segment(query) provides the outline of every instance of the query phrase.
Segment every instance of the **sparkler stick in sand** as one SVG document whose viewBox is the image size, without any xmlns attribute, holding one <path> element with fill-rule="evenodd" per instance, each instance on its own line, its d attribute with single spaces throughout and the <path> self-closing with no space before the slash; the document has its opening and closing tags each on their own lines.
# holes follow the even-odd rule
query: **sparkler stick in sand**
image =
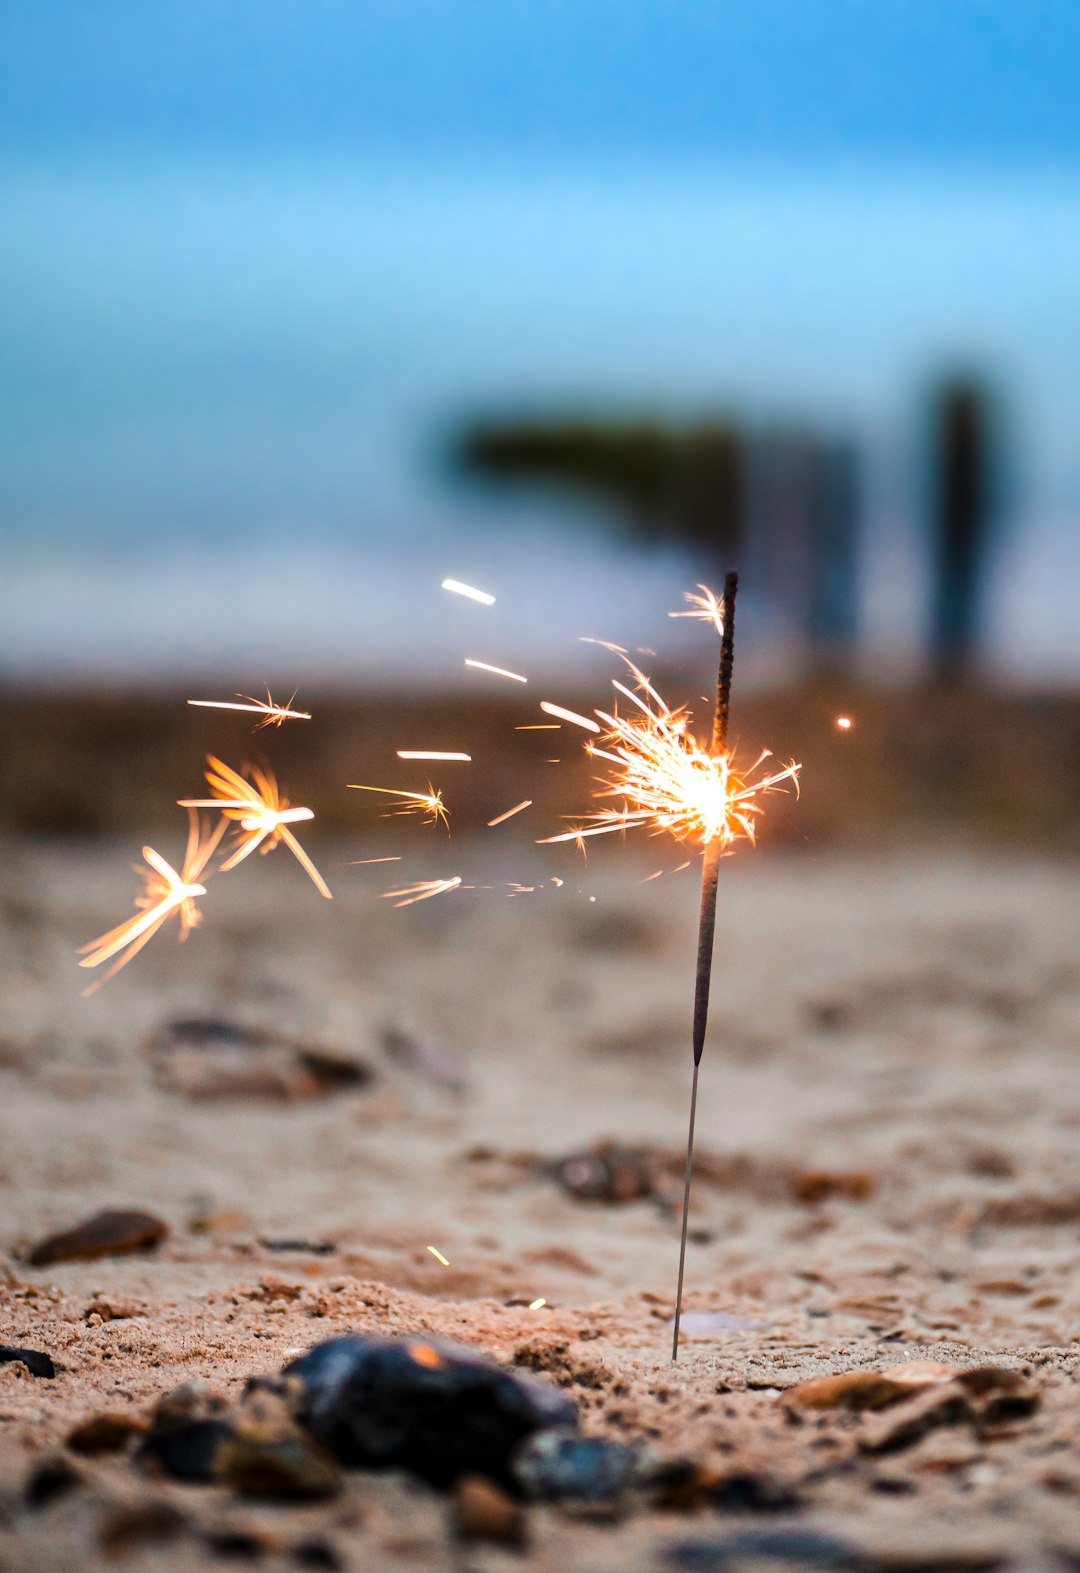
<svg viewBox="0 0 1080 1573">
<path fill-rule="evenodd" d="M 204 800 L 180 800 L 180 806 L 191 808 L 215 808 L 220 810 L 224 820 L 234 822 L 241 833 L 238 847 L 221 866 L 222 873 L 231 870 L 258 848 L 265 854 L 283 842 L 287 845 L 323 896 L 332 899 L 330 890 L 303 848 L 289 829 L 290 824 L 314 819 L 311 808 L 293 807 L 279 794 L 275 778 L 269 770 L 250 768 L 251 782 L 210 754 L 206 776 L 212 796 Z"/>
<path fill-rule="evenodd" d="M 198 814 L 189 809 L 189 835 L 180 873 L 148 845 L 141 850 L 149 870 L 134 868 L 144 880 L 144 890 L 135 903 L 143 915 L 133 917 L 79 950 L 81 967 L 94 968 L 115 956 L 120 957 L 105 975 L 83 992 L 89 996 L 108 981 L 142 949 L 174 912 L 179 913 L 181 942 L 202 919 L 196 901 L 207 892 L 200 881 L 225 829 L 224 819 L 212 832 L 206 832 Z"/>
<path fill-rule="evenodd" d="M 273 702 L 269 689 L 267 689 L 267 700 L 264 702 L 247 695 L 238 695 L 236 700 L 245 702 L 233 702 L 198 700 L 187 700 L 189 706 L 255 712 L 263 717 L 256 725 L 255 730 L 275 725 L 280 726 L 286 719 L 311 719 L 310 713 L 297 711 L 291 708 L 296 696 L 295 692 L 285 705 L 278 705 Z"/>
<path fill-rule="evenodd" d="M 586 824 L 543 840 L 547 843 L 575 841 L 583 850 L 585 838 L 641 827 L 656 835 L 665 831 L 703 846 L 703 864 L 692 1040 L 694 1058 L 672 1359 L 677 1359 L 700 1061 L 704 1044 L 711 978 L 719 863 L 732 842 L 742 837 L 753 841 L 762 797 L 786 781 L 796 781 L 800 767 L 794 763 L 765 775 L 755 773 L 769 755 L 764 752 L 749 770 L 737 767 L 726 743 L 733 655 L 734 613 L 737 575 L 727 575 L 722 602 L 707 592 L 695 602 L 695 614 L 721 628 L 721 650 L 711 742 L 705 749 L 689 732 L 690 717 L 685 710 L 672 710 L 624 651 L 618 650 L 634 678 L 635 688 L 613 679 L 613 687 L 636 708 L 628 716 L 596 710 L 601 736 L 586 741 L 586 752 L 614 767 L 602 782 L 600 796 L 618 800 L 583 817 Z M 542 707 L 579 725 L 595 727 L 588 719 L 546 704 Z"/>
</svg>

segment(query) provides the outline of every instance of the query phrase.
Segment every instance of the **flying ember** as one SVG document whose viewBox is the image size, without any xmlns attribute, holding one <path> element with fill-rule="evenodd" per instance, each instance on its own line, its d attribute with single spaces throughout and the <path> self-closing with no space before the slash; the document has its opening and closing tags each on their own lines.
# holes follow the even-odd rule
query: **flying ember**
<svg viewBox="0 0 1080 1573">
<path fill-rule="evenodd" d="M 279 794 L 275 778 L 269 770 L 249 766 L 251 782 L 211 754 L 206 775 L 212 796 L 204 800 L 181 800 L 181 806 L 192 808 L 218 808 L 226 820 L 234 822 L 240 832 L 236 849 L 221 867 L 223 872 L 232 869 L 260 847 L 264 854 L 282 843 L 287 845 L 323 896 L 331 900 L 331 892 L 305 851 L 288 828 L 290 824 L 314 819 L 311 808 L 293 807 Z"/>
<path fill-rule="evenodd" d="M 465 658 L 464 664 L 467 667 L 483 671 L 524 684 L 528 681 L 527 677 L 503 668 L 470 658 Z"/>
<path fill-rule="evenodd" d="M 441 588 L 448 591 L 473 600 L 484 605 L 493 605 L 496 598 L 488 593 L 452 578 L 445 578 L 441 584 Z"/>
<path fill-rule="evenodd" d="M 349 789 L 380 793 L 403 800 L 403 805 L 389 811 L 389 815 L 397 815 L 423 813 L 426 817 L 426 823 L 433 824 L 440 822 L 446 823 L 448 819 L 448 811 L 444 806 L 441 794 L 429 784 L 427 793 L 348 783 Z"/>
<path fill-rule="evenodd" d="M 268 688 L 266 703 L 246 695 L 237 695 L 237 702 L 198 700 L 187 700 L 188 705 L 198 707 L 255 712 L 263 717 L 257 724 L 255 730 L 275 725 L 279 726 L 287 719 L 311 719 L 311 713 L 297 711 L 291 708 L 296 696 L 295 692 L 286 705 L 275 705 Z"/>
<path fill-rule="evenodd" d="M 144 847 L 141 852 L 149 870 L 135 868 L 144 881 L 144 890 L 135 903 L 141 914 L 128 920 L 80 949 L 80 966 L 92 969 L 115 956 L 121 956 L 104 976 L 83 992 L 90 995 L 107 982 L 141 950 L 174 912 L 179 913 L 181 942 L 202 919 L 196 901 L 207 892 L 200 881 L 225 829 L 224 819 L 213 832 L 206 832 L 198 813 L 189 810 L 189 835 L 180 873 L 152 848 Z"/>
</svg>

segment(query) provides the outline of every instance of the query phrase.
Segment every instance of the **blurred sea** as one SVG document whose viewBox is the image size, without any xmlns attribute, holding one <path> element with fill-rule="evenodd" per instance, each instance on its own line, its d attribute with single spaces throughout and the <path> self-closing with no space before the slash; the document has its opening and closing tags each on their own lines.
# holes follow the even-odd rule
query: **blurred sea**
<svg viewBox="0 0 1080 1573">
<path fill-rule="evenodd" d="M 469 415 L 564 410 L 722 412 L 753 425 L 789 419 L 859 441 L 869 477 L 861 608 L 866 669 L 902 677 L 917 659 L 924 609 L 919 441 L 926 390 L 939 373 L 973 367 L 998 393 L 1006 420 L 1008 484 L 985 649 L 990 668 L 1026 683 L 1080 680 L 1074 608 L 1080 573 L 1080 190 L 1064 177 L 865 171 L 813 179 L 775 170 L 556 169 L 264 164 L 102 165 L 0 165 L 0 204 L 6 216 L 0 299 L 0 679 L 134 685 L 197 675 L 227 684 L 464 685 L 463 653 L 553 677 L 581 672 L 581 633 L 679 652 L 697 631 L 664 617 L 705 566 L 680 556 L 624 548 L 588 513 L 466 491 L 445 473 L 447 436 Z M 763 681 L 780 676 L 797 653 L 749 584 L 743 658 Z M 489 614 L 437 591 L 446 573 L 484 585 L 500 597 Z"/>
</svg>

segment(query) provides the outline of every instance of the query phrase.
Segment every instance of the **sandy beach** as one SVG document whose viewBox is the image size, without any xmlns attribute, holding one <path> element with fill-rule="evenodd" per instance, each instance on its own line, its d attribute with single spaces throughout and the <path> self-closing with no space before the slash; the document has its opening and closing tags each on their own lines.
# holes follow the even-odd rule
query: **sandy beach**
<svg viewBox="0 0 1080 1573">
<path fill-rule="evenodd" d="M 346 867 L 364 848 L 324 843 L 318 859 L 336 894 L 324 903 L 283 852 L 218 885 L 204 926 L 181 948 L 166 934 L 96 996 L 82 1000 L 73 949 L 128 911 L 127 845 L 9 842 L 2 876 L 0 1174 L 5 1193 L 4 1342 L 49 1353 L 57 1376 L 42 1381 L 17 1360 L 0 1366 L 0 1566 L 30 1570 L 105 1564 L 193 1568 L 230 1543 L 274 1566 L 404 1567 L 655 1568 L 789 1565 L 919 1567 L 1067 1566 L 1080 1555 L 1076 1445 L 1080 1097 L 1072 1072 L 1080 1026 L 1076 866 L 1048 856 L 932 846 L 872 853 L 744 850 L 724 865 L 714 1014 L 703 1072 L 683 1354 L 670 1364 L 696 900 L 692 870 L 645 882 L 658 860 L 649 842 L 582 866 L 577 885 L 543 886 L 545 849 L 497 853 L 474 835 L 456 848 L 480 889 L 396 911 L 382 897 L 384 870 Z M 396 1473 L 351 1472 L 332 1502 L 290 1507 L 146 1473 L 124 1451 L 77 1456 L 64 1441 L 94 1414 L 119 1412 L 143 1425 L 162 1394 L 195 1379 L 233 1403 L 250 1377 L 275 1374 L 296 1353 L 343 1331 L 446 1335 L 557 1382 L 578 1402 L 584 1429 L 691 1460 L 715 1484 L 691 1507 L 635 1505 L 585 1519 L 556 1505 L 527 1508 L 527 1548 L 515 1552 L 455 1538 L 453 1501 Z M 925 1393 L 883 1410 L 801 1409 L 795 1387 L 811 1378 L 923 1361 L 1021 1373 L 1025 1402 L 993 1424 L 960 1407 L 903 1430 Z M 33 1243 L 107 1207 L 145 1209 L 169 1229 L 153 1252 L 31 1267 Z M 170 1506 L 169 1533 L 137 1530 L 146 1501 Z M 53 1494 L 32 1484 L 60 1459 L 74 1478 Z M 508 900 L 498 883 L 532 876 L 544 887 Z"/>
</svg>

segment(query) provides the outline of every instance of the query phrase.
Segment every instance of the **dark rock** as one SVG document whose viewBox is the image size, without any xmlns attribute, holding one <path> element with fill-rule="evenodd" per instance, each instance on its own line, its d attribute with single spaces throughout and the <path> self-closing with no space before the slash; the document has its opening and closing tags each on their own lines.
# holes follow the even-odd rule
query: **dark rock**
<svg viewBox="0 0 1080 1573">
<path fill-rule="evenodd" d="M 464 1540 L 485 1541 L 517 1549 L 524 1549 L 527 1538 L 527 1520 L 523 1508 L 495 1483 L 482 1476 L 466 1475 L 458 1480 L 455 1490 L 455 1527 L 457 1535 Z"/>
<path fill-rule="evenodd" d="M 47 1237 L 32 1248 L 26 1260 L 33 1266 L 44 1266 L 67 1261 L 91 1260 L 102 1257 L 126 1254 L 154 1248 L 168 1235 L 167 1224 L 153 1215 L 142 1211 L 107 1209 L 91 1216 L 69 1229 Z"/>
<path fill-rule="evenodd" d="M 818 1169 L 795 1172 L 791 1179 L 792 1194 L 795 1200 L 804 1205 L 813 1206 L 834 1199 L 860 1202 L 872 1198 L 876 1189 L 876 1178 L 867 1171 L 831 1171 Z"/>
<path fill-rule="evenodd" d="M 295 1395 L 295 1416 L 307 1431 L 346 1465 L 375 1468 L 402 1468 L 443 1489 L 465 1474 L 479 1474 L 509 1486 L 509 1455 L 525 1438 L 548 1427 L 575 1428 L 578 1419 L 573 1401 L 544 1380 L 506 1371 L 472 1349 L 446 1340 L 421 1337 L 381 1338 L 346 1336 L 325 1341 L 285 1368 Z"/>
<path fill-rule="evenodd" d="M 66 1436 L 66 1444 L 74 1453 L 90 1456 L 120 1451 L 135 1437 L 141 1435 L 145 1429 L 144 1423 L 132 1415 L 107 1412 L 92 1416 L 77 1424 Z"/>
<path fill-rule="evenodd" d="M 794 1510 L 800 1507 L 802 1501 L 791 1487 L 767 1474 L 750 1470 L 734 1470 L 717 1478 L 713 1484 L 710 1494 L 711 1503 L 717 1510 L 725 1512 L 768 1513 Z"/>
<path fill-rule="evenodd" d="M 220 1443 L 213 1457 L 213 1475 L 245 1497 L 285 1500 L 323 1500 L 338 1494 L 341 1488 L 341 1477 L 335 1461 L 313 1445 L 306 1437 L 296 1434 L 241 1430 Z"/>
<path fill-rule="evenodd" d="M 101 1520 L 98 1530 L 98 1545 L 109 1557 L 122 1557 L 144 1546 L 170 1543 L 184 1532 L 186 1525 L 184 1517 L 178 1509 L 166 1502 L 146 1501 L 119 1505 L 110 1509 Z"/>
<path fill-rule="evenodd" d="M 663 1564 L 684 1573 L 723 1573 L 728 1568 L 739 1567 L 754 1561 L 787 1563 L 806 1569 L 833 1569 L 864 1568 L 868 1565 L 860 1550 L 848 1543 L 828 1535 L 805 1529 L 778 1529 L 745 1531 L 718 1539 L 684 1542 L 667 1548 L 663 1554 Z"/>
<path fill-rule="evenodd" d="M 326 1570 L 326 1573 L 336 1573 L 345 1566 L 340 1554 L 332 1543 L 324 1539 L 312 1537 L 298 1541 L 291 1549 L 290 1560 L 299 1567 L 318 1570 Z"/>
<path fill-rule="evenodd" d="M 267 1548 L 257 1535 L 248 1531 L 231 1529 L 217 1530 L 203 1535 L 203 1544 L 211 1556 L 229 1560 L 252 1561 L 261 1560 L 267 1552 Z"/>
<path fill-rule="evenodd" d="M 263 1098 L 275 1101 L 304 1100 L 357 1089 L 373 1081 L 371 1068 L 356 1058 L 313 1047 L 264 1029 L 250 1028 L 221 1018 L 178 1018 L 163 1025 L 149 1043 L 158 1085 L 196 1101 L 237 1098 Z"/>
<path fill-rule="evenodd" d="M 44 1458 L 32 1469 L 24 1486 L 24 1500 L 29 1508 L 37 1510 L 48 1506 L 82 1484 L 82 1478 L 63 1457 Z"/>
<path fill-rule="evenodd" d="M 591 1150 L 569 1155 L 546 1166 L 547 1173 L 569 1194 L 578 1200 L 623 1203 L 650 1198 L 664 1185 L 665 1178 L 649 1155 L 635 1149 L 623 1148 L 611 1143 L 602 1143 Z"/>
<path fill-rule="evenodd" d="M 53 1379 L 57 1373 L 51 1356 L 44 1352 L 0 1345 L 0 1363 L 11 1362 L 21 1362 L 34 1377 L 46 1379 Z"/>
<path fill-rule="evenodd" d="M 225 1402 L 199 1381 L 182 1385 L 163 1396 L 156 1407 L 150 1429 L 146 1432 L 136 1456 L 142 1467 L 188 1482 L 206 1482 L 215 1478 L 215 1466 L 219 1450 L 236 1436 L 235 1426 L 228 1418 Z"/>
<path fill-rule="evenodd" d="M 336 1242 L 320 1240 L 312 1241 L 297 1239 L 282 1239 L 260 1238 L 258 1242 L 264 1249 L 274 1252 L 304 1254 L 322 1256 L 334 1254 L 337 1250 Z"/>
<path fill-rule="evenodd" d="M 519 1448 L 513 1459 L 513 1474 L 526 1495 L 534 1500 L 591 1503 L 616 1503 L 635 1486 L 642 1484 L 656 1467 L 656 1459 L 640 1444 L 595 1437 L 584 1437 L 573 1431 L 549 1429 L 534 1435 Z"/>
<path fill-rule="evenodd" d="M 204 1483 L 216 1478 L 218 1452 L 236 1436 L 232 1426 L 225 1421 L 206 1419 L 184 1422 L 164 1430 L 153 1430 L 147 1434 L 139 1448 L 137 1457 L 141 1464 L 178 1480 Z"/>
</svg>

